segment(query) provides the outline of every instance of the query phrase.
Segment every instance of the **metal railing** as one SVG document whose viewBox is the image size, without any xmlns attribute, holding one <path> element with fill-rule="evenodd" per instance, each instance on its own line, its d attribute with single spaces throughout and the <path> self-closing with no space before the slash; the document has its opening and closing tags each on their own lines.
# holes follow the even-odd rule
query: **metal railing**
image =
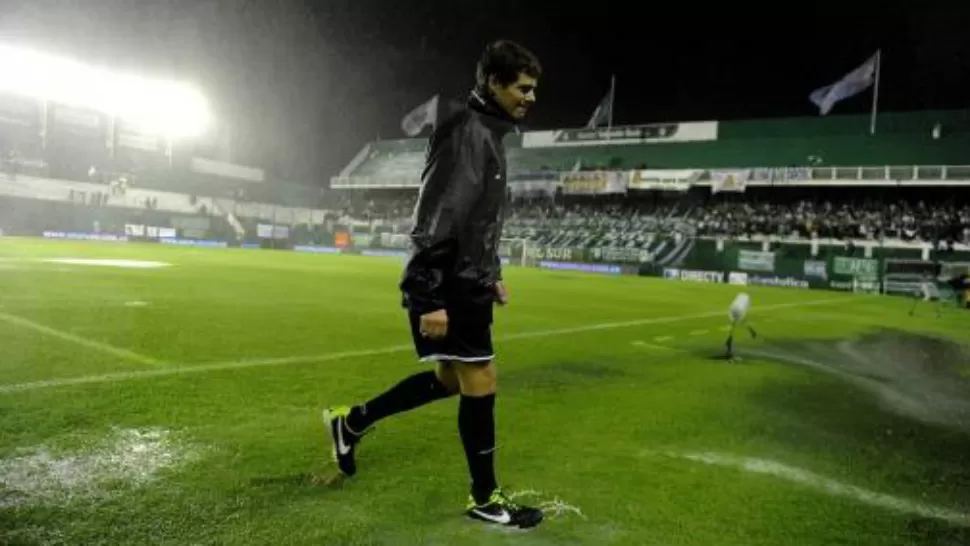
<svg viewBox="0 0 970 546">
<path fill-rule="evenodd" d="M 957 180 L 970 181 L 970 166 L 928 165 L 900 165 L 896 166 L 856 166 L 755 168 L 751 169 L 750 181 L 880 181 L 953 181 Z M 702 179 L 710 179 L 710 170 L 703 175 Z"/>
<path fill-rule="evenodd" d="M 884 166 L 812 166 L 778 167 L 747 167 L 722 170 L 750 170 L 749 182 L 763 183 L 822 182 L 826 181 L 839 182 L 847 181 L 880 183 L 907 182 L 963 182 L 970 185 L 970 165 L 888 165 Z M 330 184 L 334 188 L 357 188 L 368 187 L 391 188 L 417 188 L 420 184 L 420 170 L 412 174 L 398 174 L 386 176 L 346 177 L 333 177 Z M 541 170 L 537 171 L 517 171 L 510 173 L 510 182 L 553 182 L 559 180 L 563 173 L 568 171 Z M 711 181 L 711 172 L 723 169 L 703 169 L 697 181 Z M 652 169 L 659 172 L 665 169 Z"/>
</svg>

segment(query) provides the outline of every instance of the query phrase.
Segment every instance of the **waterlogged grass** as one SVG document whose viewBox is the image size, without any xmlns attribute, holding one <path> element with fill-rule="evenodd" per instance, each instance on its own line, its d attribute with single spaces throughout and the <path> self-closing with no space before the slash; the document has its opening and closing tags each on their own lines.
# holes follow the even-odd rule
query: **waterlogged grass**
<svg viewBox="0 0 970 546">
<path fill-rule="evenodd" d="M 748 287 L 760 339 L 739 341 L 742 363 L 719 361 L 728 304 L 739 288 L 632 278 L 614 278 L 512 269 L 506 272 L 514 304 L 499 312 L 498 476 L 507 489 L 549 507 L 549 520 L 533 532 L 512 534 L 490 530 L 460 517 L 468 487 L 453 398 L 381 423 L 361 444 L 357 478 L 335 481 L 318 415 L 325 404 L 362 401 L 421 368 L 408 351 L 375 351 L 409 342 L 395 286 L 400 265 L 397 261 L 274 252 L 0 240 L 0 313 L 152 358 L 151 363 L 123 357 L 13 322 L 0 322 L 0 385 L 34 385 L 0 392 L 0 544 L 594 544 L 599 545 L 966 544 L 970 537 L 961 525 L 931 510 L 970 513 L 970 442 L 960 408 L 966 402 L 967 360 L 957 343 L 970 328 L 966 314 L 907 317 L 908 301 L 823 292 Z M 168 262 L 172 267 L 149 270 L 42 262 L 42 258 L 107 258 Z M 147 371 L 305 355 L 290 363 L 166 375 L 139 375 Z M 129 374 L 70 386 L 57 381 L 120 372 Z"/>
</svg>

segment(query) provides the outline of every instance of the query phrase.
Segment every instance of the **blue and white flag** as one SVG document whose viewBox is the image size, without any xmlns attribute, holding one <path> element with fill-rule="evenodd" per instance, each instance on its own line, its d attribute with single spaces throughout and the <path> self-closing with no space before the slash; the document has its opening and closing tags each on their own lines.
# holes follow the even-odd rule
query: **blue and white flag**
<svg viewBox="0 0 970 546">
<path fill-rule="evenodd" d="M 827 115 L 836 103 L 866 90 L 874 83 L 879 61 L 879 54 L 876 53 L 864 63 L 834 83 L 817 89 L 810 94 L 810 99 L 819 109 L 821 115 Z"/>
</svg>

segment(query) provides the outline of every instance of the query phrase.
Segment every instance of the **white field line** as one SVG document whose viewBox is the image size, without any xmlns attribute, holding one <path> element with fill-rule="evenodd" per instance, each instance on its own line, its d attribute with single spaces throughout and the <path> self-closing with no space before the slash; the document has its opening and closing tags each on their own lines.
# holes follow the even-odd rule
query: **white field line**
<svg viewBox="0 0 970 546">
<path fill-rule="evenodd" d="M 113 356 L 151 366 L 158 366 L 163 363 L 150 357 L 126 349 L 113 346 L 109 344 L 86 338 L 60 330 L 8 313 L 0 312 L 0 321 L 15 326 L 30 330 L 65 341 L 102 352 Z"/>
<path fill-rule="evenodd" d="M 379 356 L 413 350 L 411 343 L 380 348 L 346 351 L 315 355 L 240 360 L 202 364 L 178 364 L 171 367 L 68 378 L 43 380 L 5 385 L 0 385 L 0 394 L 19 392 L 74 385 L 117 382 L 137 379 L 255 367 L 288 365 L 308 363 L 317 363 L 361 357 Z M 679 322 L 723 316 L 727 318 L 726 311 L 716 311 L 697 314 L 650 318 L 594 324 L 574 327 L 542 330 L 499 336 L 498 341 L 509 341 L 542 338 L 639 326 Z M 761 306 L 758 311 L 770 311 L 826 304 L 845 301 L 845 297 L 811 301 Z"/>
<path fill-rule="evenodd" d="M 770 475 L 822 491 L 830 495 L 850 498 L 865 504 L 901 513 L 935 519 L 965 527 L 970 527 L 970 515 L 951 509 L 929 505 L 868 490 L 860 487 L 847 484 L 795 467 L 775 461 L 763 459 L 739 457 L 716 453 L 690 453 L 684 454 L 668 453 L 669 456 L 715 465 L 735 468 L 752 473 Z"/>
<path fill-rule="evenodd" d="M 684 351 L 673 347 L 667 346 L 641 341 L 633 341 L 632 345 L 640 348 L 679 353 Z"/>
</svg>

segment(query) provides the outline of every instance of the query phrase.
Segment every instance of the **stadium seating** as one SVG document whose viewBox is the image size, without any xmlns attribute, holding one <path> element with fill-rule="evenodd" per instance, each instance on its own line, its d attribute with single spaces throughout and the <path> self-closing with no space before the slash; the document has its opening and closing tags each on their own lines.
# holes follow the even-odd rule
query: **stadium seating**
<svg viewBox="0 0 970 546">
<path fill-rule="evenodd" d="M 402 176 L 409 176 L 416 171 L 420 173 L 424 162 L 424 147 L 422 141 L 390 141 L 385 145 L 381 143 L 376 143 L 372 146 L 366 160 L 355 173 L 355 176 L 394 178 Z M 419 142 L 423 146 L 418 147 Z"/>
<path fill-rule="evenodd" d="M 575 167 L 624 169 L 645 168 L 655 169 L 753 167 L 892 165 L 962 165 L 966 163 L 966 150 L 970 148 L 970 110 L 885 113 L 879 116 L 879 132 L 869 135 L 869 117 L 855 115 L 808 118 L 791 118 L 718 122 L 717 140 L 696 142 L 540 147 L 523 147 L 523 136 L 512 134 L 506 140 L 510 172 L 514 174 L 570 170 Z M 375 184 L 392 179 L 410 178 L 415 181 L 421 171 L 426 139 L 402 139 L 369 143 L 367 156 L 351 171 L 342 173 L 341 178 L 357 179 L 358 185 Z M 939 130 L 939 138 L 934 138 L 934 128 Z"/>
<path fill-rule="evenodd" d="M 661 226 L 669 226 L 660 215 L 598 214 L 584 214 L 577 212 L 558 217 L 538 218 L 510 218 L 507 223 L 502 236 L 512 239 L 524 239 L 541 246 L 561 248 L 587 248 L 602 247 L 636 249 L 646 249 L 652 244 L 655 234 Z"/>
<path fill-rule="evenodd" d="M 877 134 L 869 134 L 869 116 L 857 115 L 716 122 L 716 133 L 675 142 L 655 137 L 651 142 L 616 144 L 588 130 L 585 135 L 562 138 L 565 131 L 510 134 L 506 140 L 512 198 L 517 201 L 502 236 L 511 240 L 526 240 L 536 248 L 621 250 L 625 260 L 643 261 L 639 253 L 655 254 L 666 240 L 688 241 L 701 237 L 791 237 L 805 241 L 813 237 L 835 241 L 845 238 L 908 240 L 923 246 L 941 241 L 970 242 L 970 209 L 950 202 L 950 184 L 970 184 L 970 171 L 965 150 L 970 149 L 970 112 L 966 111 L 933 111 L 880 114 Z M 417 188 L 427 143 L 425 138 L 370 142 L 337 179 L 337 186 L 370 196 L 350 209 L 353 218 L 381 218 L 381 211 L 402 200 L 399 187 Z M 660 192 L 629 189 L 625 195 L 597 196 L 562 195 L 556 188 L 562 172 L 576 170 L 692 170 L 698 175 L 687 192 L 653 200 Z M 710 195 L 712 169 L 751 168 L 747 191 L 727 197 Z M 671 124 L 683 138 L 690 124 Z M 395 225 L 398 233 L 407 232 L 408 223 Z M 918 257 L 924 251 L 916 247 L 911 251 Z M 928 208 L 916 204 L 925 198 Z"/>
<path fill-rule="evenodd" d="M 6 195 L 0 195 L 0 232 L 6 235 L 26 235 L 35 236 L 47 231 L 125 235 L 125 224 L 134 224 L 173 228 L 177 228 L 179 236 L 185 237 L 230 240 L 232 236 L 232 229 L 220 216 L 195 211 L 191 213 L 177 213 L 167 210 L 150 210 L 146 208 L 131 208 L 103 206 L 59 200 L 46 200 Z"/>
</svg>

